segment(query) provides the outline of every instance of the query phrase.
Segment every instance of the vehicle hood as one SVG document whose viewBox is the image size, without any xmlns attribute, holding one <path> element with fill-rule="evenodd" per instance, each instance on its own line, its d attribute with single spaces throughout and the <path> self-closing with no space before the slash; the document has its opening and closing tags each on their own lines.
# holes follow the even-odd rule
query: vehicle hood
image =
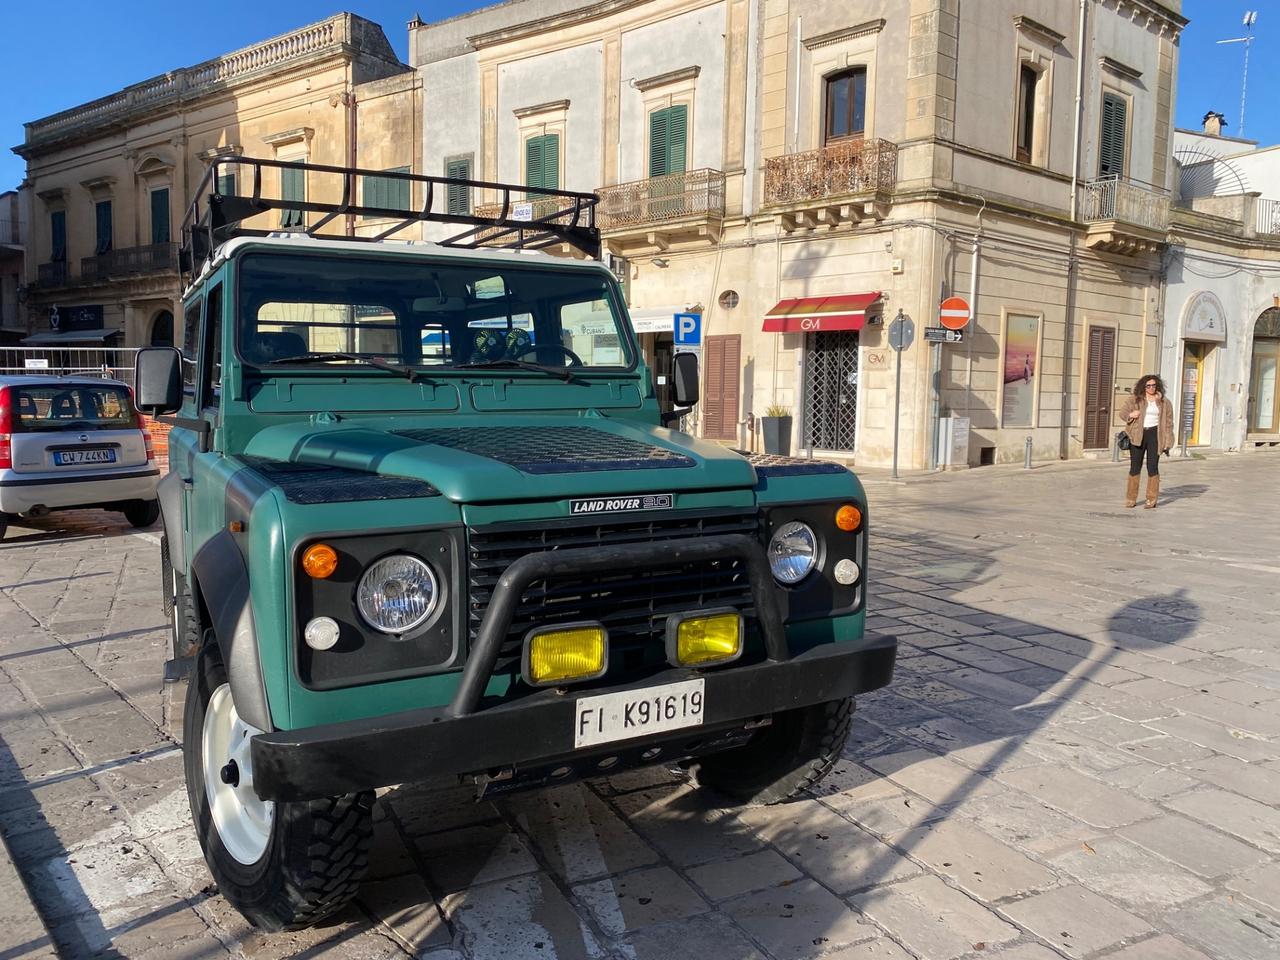
<svg viewBox="0 0 1280 960">
<path fill-rule="evenodd" d="M 418 421 L 377 428 L 346 422 L 333 424 L 293 423 L 266 428 L 254 436 L 245 451 L 246 456 L 322 466 L 336 466 L 380 475 L 424 480 L 453 502 L 476 503 L 558 499 L 568 497 L 754 487 L 757 478 L 753 465 L 730 449 L 670 430 L 604 417 L 528 417 L 493 423 L 490 417 L 451 417 L 446 426 Z"/>
</svg>

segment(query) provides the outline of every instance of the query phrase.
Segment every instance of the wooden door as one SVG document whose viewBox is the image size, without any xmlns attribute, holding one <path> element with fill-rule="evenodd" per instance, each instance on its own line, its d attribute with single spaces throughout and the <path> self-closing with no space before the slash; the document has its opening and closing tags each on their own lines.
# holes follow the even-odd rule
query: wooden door
<svg viewBox="0 0 1280 960">
<path fill-rule="evenodd" d="M 1111 328 L 1089 326 L 1084 418 L 1084 448 L 1089 449 L 1108 448 L 1112 429 L 1112 407 L 1114 391 L 1116 331 Z"/>
<path fill-rule="evenodd" d="M 702 416 L 703 438 L 721 440 L 736 440 L 738 436 L 737 423 L 739 410 L 741 339 L 739 335 L 707 336 L 705 343 L 705 372 L 703 380 Z"/>
</svg>

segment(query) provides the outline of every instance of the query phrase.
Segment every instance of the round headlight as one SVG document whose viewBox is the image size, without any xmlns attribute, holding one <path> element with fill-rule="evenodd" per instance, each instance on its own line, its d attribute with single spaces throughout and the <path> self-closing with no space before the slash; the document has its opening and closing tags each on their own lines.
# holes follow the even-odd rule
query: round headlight
<svg viewBox="0 0 1280 960">
<path fill-rule="evenodd" d="M 794 584 L 803 579 L 815 566 L 817 559 L 817 539 L 811 528 L 802 522 L 794 521 L 782 524 L 769 541 L 768 552 L 769 562 L 774 577 L 783 584 Z"/>
<path fill-rule="evenodd" d="M 364 573 L 359 583 L 356 596 L 359 612 L 366 622 L 376 630 L 390 634 L 403 634 L 422 624 L 433 612 L 438 602 L 439 592 L 436 577 L 428 565 L 417 557 L 399 554 L 386 557 L 372 564 Z"/>
</svg>

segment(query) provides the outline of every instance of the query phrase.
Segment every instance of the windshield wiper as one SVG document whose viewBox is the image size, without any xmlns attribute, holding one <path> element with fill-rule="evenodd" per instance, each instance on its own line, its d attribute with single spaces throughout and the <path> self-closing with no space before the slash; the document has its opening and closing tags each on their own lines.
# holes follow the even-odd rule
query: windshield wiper
<svg viewBox="0 0 1280 960">
<path fill-rule="evenodd" d="M 550 374 L 559 377 L 568 383 L 572 378 L 572 372 L 570 368 L 564 368 L 507 358 L 495 360 L 453 364 L 455 369 L 515 368 Z"/>
<path fill-rule="evenodd" d="M 265 365 L 326 363 L 336 361 L 347 361 L 361 363 L 377 368 L 394 372 L 411 380 L 421 372 L 410 366 L 392 363 L 376 356 L 355 353 L 333 352 L 314 352 L 267 360 Z"/>
</svg>

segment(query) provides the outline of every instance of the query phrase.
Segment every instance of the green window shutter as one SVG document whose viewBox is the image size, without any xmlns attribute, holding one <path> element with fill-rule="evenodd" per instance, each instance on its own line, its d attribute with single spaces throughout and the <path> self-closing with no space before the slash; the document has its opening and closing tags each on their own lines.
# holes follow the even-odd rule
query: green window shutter
<svg viewBox="0 0 1280 960">
<path fill-rule="evenodd" d="M 661 176 L 667 173 L 668 149 L 668 110 L 658 110 L 650 114 L 649 178 Z"/>
<path fill-rule="evenodd" d="M 559 189 L 560 184 L 558 167 L 559 155 L 559 142 L 560 138 L 558 134 L 550 134 L 543 137 L 544 142 L 543 151 L 543 187 L 547 189 Z"/>
<path fill-rule="evenodd" d="M 667 173 L 685 172 L 686 167 L 687 119 L 687 105 L 677 105 L 668 109 L 669 117 L 667 135 Z"/>
<path fill-rule="evenodd" d="M 281 170 L 281 200 L 305 202 L 305 171 L 285 168 Z M 303 226 L 305 222 L 304 212 L 299 210 L 281 210 L 281 227 L 288 227 Z"/>
<path fill-rule="evenodd" d="M 1099 147 L 1099 177 L 1114 176 L 1119 177 L 1124 175 L 1125 142 L 1127 114 L 1127 102 L 1124 98 L 1111 94 L 1104 94 L 1102 104 L 1102 117 Z"/>
<path fill-rule="evenodd" d="M 170 239 L 169 189 L 154 189 L 150 194 L 151 208 L 151 244 L 169 243 Z"/>
<path fill-rule="evenodd" d="M 543 179 L 543 137 L 531 137 L 526 142 L 526 177 L 525 181 L 527 186 L 540 188 L 544 186 Z"/>
<path fill-rule="evenodd" d="M 217 175 L 216 192 L 220 195 L 227 196 L 236 194 L 236 173 L 228 173 Z"/>
<path fill-rule="evenodd" d="M 411 182 L 397 178 L 387 178 L 387 206 L 391 209 L 399 211 L 408 211 L 410 203 Z M 406 174 L 411 171 L 408 166 L 389 168 L 389 173 Z"/>
<path fill-rule="evenodd" d="M 109 252 L 112 248 L 112 204 L 110 200 L 97 202 L 95 206 L 96 232 L 96 254 L 101 255 Z"/>
<path fill-rule="evenodd" d="M 446 191 L 447 195 L 447 213 L 457 215 L 465 215 L 470 213 L 470 188 L 461 185 L 449 184 Z M 445 167 L 445 177 L 453 179 L 471 179 L 471 164 L 468 158 L 449 160 Z"/>
<path fill-rule="evenodd" d="M 55 211 L 50 214 L 51 241 L 51 261 L 57 262 L 66 260 L 66 216 L 64 211 Z"/>
</svg>

